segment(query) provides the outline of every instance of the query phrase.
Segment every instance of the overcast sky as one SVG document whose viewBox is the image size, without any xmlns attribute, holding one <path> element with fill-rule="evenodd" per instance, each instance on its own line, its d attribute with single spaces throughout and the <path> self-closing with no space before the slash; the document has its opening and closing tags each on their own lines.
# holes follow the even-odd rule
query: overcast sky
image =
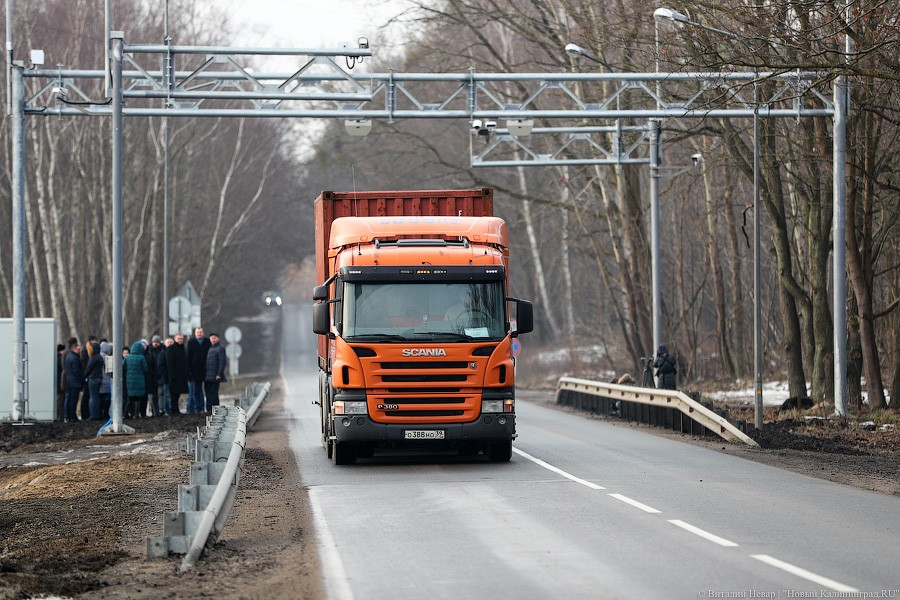
<svg viewBox="0 0 900 600">
<path fill-rule="evenodd" d="M 408 2 L 401 0 L 211 0 L 216 11 L 224 11 L 229 16 L 237 35 L 234 44 L 244 46 L 274 47 L 317 48 L 337 47 L 341 42 L 351 42 L 355 45 L 360 36 L 368 37 L 372 44 L 389 42 L 381 39 L 377 30 L 391 18 L 402 12 Z"/>
</svg>

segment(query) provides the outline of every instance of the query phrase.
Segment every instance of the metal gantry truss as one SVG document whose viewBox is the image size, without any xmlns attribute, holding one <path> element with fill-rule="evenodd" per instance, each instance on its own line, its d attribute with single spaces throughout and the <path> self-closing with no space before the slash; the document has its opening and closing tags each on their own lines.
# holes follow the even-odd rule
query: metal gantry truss
<svg viewBox="0 0 900 600">
<path fill-rule="evenodd" d="M 722 73 L 718 72 L 646 73 L 371 73 L 355 66 L 372 52 L 367 49 L 281 49 L 151 45 L 124 45 L 123 90 L 124 116 L 314 118 L 353 121 L 425 119 L 467 120 L 486 124 L 470 145 L 470 165 L 484 167 L 649 163 L 647 119 L 736 117 L 791 118 L 834 115 L 829 82 L 819 73 Z M 104 70 L 27 70 L 24 76 L 41 82 L 26 99 L 25 113 L 39 115 L 112 115 L 110 104 L 91 100 L 102 94 L 97 82 L 109 76 Z M 294 60 L 298 65 L 290 71 L 260 71 L 251 64 L 261 56 L 280 56 L 282 61 Z M 501 122 L 538 122 L 526 136 Z M 763 93 L 758 103 L 754 98 L 755 87 Z"/>
</svg>

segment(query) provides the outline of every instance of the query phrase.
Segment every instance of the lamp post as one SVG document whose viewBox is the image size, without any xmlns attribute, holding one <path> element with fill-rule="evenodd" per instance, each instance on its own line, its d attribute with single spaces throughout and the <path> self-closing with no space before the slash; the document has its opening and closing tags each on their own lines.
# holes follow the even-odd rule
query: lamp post
<svg viewBox="0 0 900 600">
<path fill-rule="evenodd" d="M 759 136 L 760 132 L 759 111 L 760 98 L 758 81 L 754 83 L 753 148 L 753 313 L 753 329 L 755 400 L 754 405 L 755 429 L 763 429 L 763 398 L 761 369 L 762 365 L 760 294 L 761 281 L 760 274 L 760 168 Z M 656 38 L 657 72 L 659 56 L 659 32 L 658 23 L 661 18 L 693 26 L 726 36 L 743 43 L 742 39 L 734 33 L 702 24 L 691 20 L 686 16 L 669 8 L 661 7 L 654 11 Z"/>
<path fill-rule="evenodd" d="M 570 43 L 565 46 L 565 52 L 571 56 L 576 57 L 574 58 L 584 57 L 605 67 L 611 72 L 615 70 L 614 68 L 604 61 L 580 46 L 574 43 Z"/>
</svg>

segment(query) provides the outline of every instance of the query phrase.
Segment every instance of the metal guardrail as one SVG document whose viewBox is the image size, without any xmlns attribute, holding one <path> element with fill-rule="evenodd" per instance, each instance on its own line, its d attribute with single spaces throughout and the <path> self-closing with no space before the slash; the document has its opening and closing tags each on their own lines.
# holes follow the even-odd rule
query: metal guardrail
<svg viewBox="0 0 900 600">
<path fill-rule="evenodd" d="M 189 569 L 195 565 L 205 547 L 216 540 L 223 528 L 235 499 L 243 464 L 246 433 L 256 420 L 271 388 L 270 383 L 249 385 L 234 407 L 216 406 L 212 415 L 207 418 L 207 426 L 195 436 L 190 434 L 180 448 L 193 454 L 195 459 L 190 468 L 190 483 L 178 487 L 178 511 L 165 512 L 163 536 L 147 536 L 147 558 L 166 557 L 171 553 L 186 554 L 181 566 L 182 571 Z"/>
<path fill-rule="evenodd" d="M 557 403 L 580 409 L 607 413 L 613 411 L 619 402 L 619 414 L 624 418 L 673 429 L 692 434 L 703 434 L 708 431 L 729 441 L 742 442 L 750 446 L 759 446 L 756 442 L 727 420 L 680 391 L 653 389 L 564 377 L 559 380 L 557 391 Z"/>
<path fill-rule="evenodd" d="M 258 417 L 263 404 L 267 400 L 271 385 L 268 381 L 265 383 L 253 383 L 248 386 L 241 397 L 237 400 L 236 405 L 244 409 L 247 413 L 247 429 L 252 428 Z"/>
</svg>

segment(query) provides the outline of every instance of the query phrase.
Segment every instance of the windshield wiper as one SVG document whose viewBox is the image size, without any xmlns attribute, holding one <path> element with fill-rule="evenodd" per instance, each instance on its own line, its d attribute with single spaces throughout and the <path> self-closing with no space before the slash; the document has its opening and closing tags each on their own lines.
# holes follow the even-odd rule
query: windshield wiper
<svg viewBox="0 0 900 600">
<path fill-rule="evenodd" d="M 469 341 L 482 340 L 485 338 L 478 338 L 461 333 L 455 332 L 422 332 L 415 334 L 416 339 L 424 338 L 425 339 L 437 340 L 438 339 L 452 341 Z"/>
<path fill-rule="evenodd" d="M 370 341 L 374 342 L 395 341 L 401 342 L 410 341 L 405 337 L 400 335 L 381 333 L 374 333 L 372 334 L 361 334 L 345 337 L 344 339 L 348 341 Z"/>
</svg>

